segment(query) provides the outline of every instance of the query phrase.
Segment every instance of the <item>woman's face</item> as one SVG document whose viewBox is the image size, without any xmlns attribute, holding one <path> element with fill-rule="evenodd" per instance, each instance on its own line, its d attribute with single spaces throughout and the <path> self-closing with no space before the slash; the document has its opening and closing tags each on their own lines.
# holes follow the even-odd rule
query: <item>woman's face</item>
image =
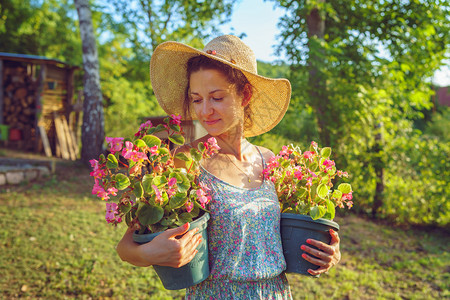
<svg viewBox="0 0 450 300">
<path fill-rule="evenodd" d="M 207 130 L 210 135 L 215 136 L 226 134 L 233 134 L 233 130 L 243 131 L 243 126 L 244 114 L 243 95 L 239 95 L 234 84 L 229 83 L 225 75 L 220 71 L 212 69 L 202 69 L 191 74 L 190 79 L 190 95 L 193 108 L 201 125 Z"/>
</svg>

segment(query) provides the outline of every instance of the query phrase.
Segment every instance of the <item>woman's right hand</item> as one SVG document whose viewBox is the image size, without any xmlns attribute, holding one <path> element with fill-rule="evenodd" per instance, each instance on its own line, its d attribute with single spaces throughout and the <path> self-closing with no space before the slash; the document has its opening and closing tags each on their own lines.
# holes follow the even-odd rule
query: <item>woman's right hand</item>
<svg viewBox="0 0 450 300">
<path fill-rule="evenodd" d="M 124 236 L 117 246 L 117 251 L 121 259 L 137 266 L 147 266 L 154 265 L 167 266 L 177 268 L 181 267 L 190 262 L 198 251 L 196 249 L 202 240 L 202 236 L 198 232 L 198 228 L 188 231 L 191 224 L 187 223 L 185 225 L 175 228 L 167 230 L 155 237 L 152 241 L 140 245 L 134 242 L 132 238 L 132 234 L 134 230 L 130 229 L 126 232 Z"/>
</svg>

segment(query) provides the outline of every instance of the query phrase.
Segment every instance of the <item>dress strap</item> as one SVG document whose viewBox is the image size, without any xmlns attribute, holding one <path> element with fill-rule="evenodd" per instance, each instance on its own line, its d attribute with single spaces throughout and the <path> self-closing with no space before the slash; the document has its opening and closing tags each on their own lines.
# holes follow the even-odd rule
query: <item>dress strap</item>
<svg viewBox="0 0 450 300">
<path fill-rule="evenodd" d="M 264 169 L 267 167 L 263 156 L 261 151 L 258 146 L 255 145 L 255 146 L 257 149 L 261 157 L 262 163 Z"/>
</svg>

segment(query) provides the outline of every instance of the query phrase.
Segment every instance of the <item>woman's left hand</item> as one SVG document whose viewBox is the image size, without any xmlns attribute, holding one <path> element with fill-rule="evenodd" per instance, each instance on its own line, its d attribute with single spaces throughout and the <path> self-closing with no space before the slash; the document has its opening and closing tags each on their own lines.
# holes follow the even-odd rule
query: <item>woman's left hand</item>
<svg viewBox="0 0 450 300">
<path fill-rule="evenodd" d="M 313 239 L 308 239 L 307 243 L 316 247 L 320 249 L 320 250 L 315 249 L 311 247 L 304 245 L 300 246 L 302 250 L 314 256 L 307 255 L 306 253 L 302 254 L 303 258 L 311 263 L 320 266 L 317 270 L 308 269 L 309 273 L 314 276 L 326 272 L 339 262 L 341 258 L 340 249 L 339 251 L 340 239 L 338 233 L 331 229 L 330 230 L 331 240 L 330 245 L 324 243 Z"/>
</svg>

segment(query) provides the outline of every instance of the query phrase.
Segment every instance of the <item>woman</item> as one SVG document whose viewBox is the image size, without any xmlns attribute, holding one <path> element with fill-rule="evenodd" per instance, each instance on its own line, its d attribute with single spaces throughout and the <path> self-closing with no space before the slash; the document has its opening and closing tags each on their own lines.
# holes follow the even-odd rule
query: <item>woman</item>
<svg viewBox="0 0 450 300">
<path fill-rule="evenodd" d="M 166 42 L 157 47 L 152 57 L 150 69 L 152 84 L 159 103 L 168 114 L 183 114 L 186 119 L 196 119 L 209 132 L 206 136 L 178 150 L 188 153 L 190 148 L 214 136 L 221 149 L 217 155 L 202 162 L 200 180 L 211 189 L 212 199 L 210 204 L 211 220 L 208 229 L 211 274 L 207 280 L 186 290 L 187 299 L 292 299 L 288 282 L 283 271 L 286 266 L 283 255 L 279 230 L 280 210 L 274 186 L 261 175 L 266 163 L 274 154 L 270 150 L 252 145 L 246 138 L 267 132 L 280 122 L 287 109 L 290 97 L 290 83 L 285 79 L 270 79 L 257 75 L 256 62 L 253 51 L 237 37 L 228 35 L 215 38 L 201 51 L 176 42 Z M 138 266 L 158 265 L 179 267 L 189 262 L 195 255 L 201 237 L 187 225 L 159 234 L 152 242 L 142 245 L 135 244 L 132 239 L 132 229 L 128 230 L 116 249 L 122 259 Z M 324 273 L 340 260 L 338 233 L 330 232 L 332 237 L 331 246 L 311 239 L 307 242 L 321 250 L 317 250 L 307 245 L 298 245 L 310 255 L 304 254 L 305 259 L 320 267 L 316 270 L 308 270 L 313 275 Z"/>
</svg>

